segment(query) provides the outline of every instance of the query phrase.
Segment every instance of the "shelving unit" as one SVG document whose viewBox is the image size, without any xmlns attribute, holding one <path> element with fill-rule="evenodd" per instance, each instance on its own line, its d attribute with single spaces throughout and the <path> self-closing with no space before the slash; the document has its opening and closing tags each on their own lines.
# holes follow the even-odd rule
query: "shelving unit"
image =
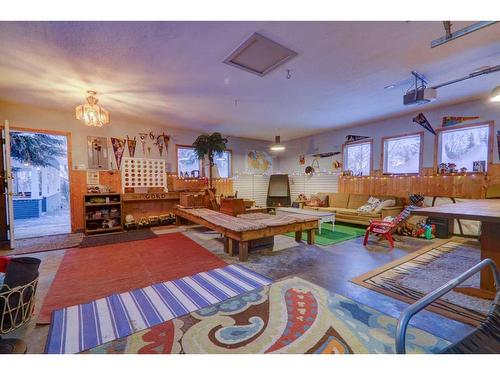
<svg viewBox="0 0 500 375">
<path fill-rule="evenodd" d="M 85 235 L 120 231 L 123 231 L 123 219 L 122 196 L 118 193 L 104 193 L 100 194 L 85 194 L 83 203 L 84 207 L 84 213 Z M 113 220 L 113 226 L 111 227 L 102 225 L 109 220 Z"/>
</svg>

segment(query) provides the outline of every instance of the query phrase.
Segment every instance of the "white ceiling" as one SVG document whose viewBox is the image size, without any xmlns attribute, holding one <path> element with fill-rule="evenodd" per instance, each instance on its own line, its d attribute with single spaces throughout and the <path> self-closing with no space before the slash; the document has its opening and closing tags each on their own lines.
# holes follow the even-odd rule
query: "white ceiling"
<svg viewBox="0 0 500 375">
<path fill-rule="evenodd" d="M 500 64 L 500 22 L 436 48 L 430 49 L 430 41 L 444 35 L 442 22 L 73 22 L 0 22 L 0 99 L 71 111 L 82 102 L 89 88 L 99 91 L 100 103 L 113 114 L 134 115 L 169 126 L 211 131 L 217 130 L 229 135 L 270 140 L 279 132 L 285 140 L 412 111 L 421 111 L 428 107 L 406 107 L 402 105 L 402 97 L 413 69 L 423 73 L 433 85 L 463 76 L 482 66 Z M 258 32 L 298 52 L 298 56 L 263 78 L 221 63 L 223 59 L 253 32 Z M 442 105 L 484 95 L 500 83 L 500 72 L 438 89 L 438 100 L 430 106 Z M 454 22 L 454 30 L 473 22 Z M 393 83 L 400 83 L 396 88 L 387 91 L 383 87 Z M 292 79 L 286 79 L 286 69 L 291 69 Z"/>
</svg>

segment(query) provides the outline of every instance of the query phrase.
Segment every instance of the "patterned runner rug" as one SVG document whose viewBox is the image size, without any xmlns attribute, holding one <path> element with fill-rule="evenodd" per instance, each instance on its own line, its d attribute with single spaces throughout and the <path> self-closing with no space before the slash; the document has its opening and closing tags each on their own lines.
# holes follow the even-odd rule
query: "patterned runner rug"
<svg viewBox="0 0 500 375">
<path fill-rule="evenodd" d="M 196 353 L 225 354 L 275 354 L 282 353 L 295 354 L 308 353 L 331 354 L 366 353 L 394 353 L 396 319 L 297 277 L 291 277 L 230 299 L 123 338 L 92 349 L 85 353 L 174 354 L 181 353 L 192 354 Z M 438 352 L 447 346 L 448 342 L 429 333 L 410 326 L 407 337 L 407 351 L 413 353 L 429 353 Z"/>
<path fill-rule="evenodd" d="M 87 303 L 69 307 L 54 311 L 52 315 L 51 327 L 46 348 L 47 353 L 58 354 L 77 353 L 129 335 L 172 319 L 214 304 L 235 296 L 269 284 L 271 280 L 246 268 L 239 265 L 230 265 L 226 267 L 216 269 L 175 280 L 157 284 L 128 292 L 113 295 Z"/>
<path fill-rule="evenodd" d="M 453 240 L 435 247 L 429 247 L 422 249 L 400 259 L 355 278 L 351 282 L 376 291 L 411 304 L 428 293 L 449 281 L 480 261 L 479 249 L 476 244 L 471 241 L 461 240 Z M 469 296 L 452 291 L 428 307 L 428 310 L 477 327 L 485 319 L 491 301 Z M 479 284 L 479 275 L 477 275 L 460 286 L 471 286 L 475 283 Z"/>
</svg>

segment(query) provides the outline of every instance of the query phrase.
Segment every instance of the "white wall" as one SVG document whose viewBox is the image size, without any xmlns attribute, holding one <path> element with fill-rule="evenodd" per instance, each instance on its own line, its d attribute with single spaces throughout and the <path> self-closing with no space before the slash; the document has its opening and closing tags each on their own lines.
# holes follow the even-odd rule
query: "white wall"
<svg viewBox="0 0 500 375">
<path fill-rule="evenodd" d="M 169 128 L 168 123 L 163 124 L 143 122 L 139 119 L 126 118 L 117 113 L 111 113 L 111 123 L 101 128 L 91 128 L 76 120 L 74 114 L 74 109 L 70 108 L 66 111 L 61 111 L 14 103 L 0 101 L 0 118 L 2 126 L 4 120 L 8 119 L 11 127 L 50 130 L 69 131 L 72 135 L 72 168 L 82 165 L 87 166 L 87 136 L 107 137 L 109 143 L 109 137 L 126 138 L 127 134 L 130 138 L 137 137 L 136 157 L 142 157 L 142 148 L 138 133 L 150 133 L 159 134 L 164 133 L 170 136 L 168 156 L 163 153 L 163 157 L 170 165 L 170 170 L 176 171 L 175 144 L 191 144 L 201 132 L 185 129 Z M 232 149 L 233 172 L 246 170 L 246 156 L 249 150 L 267 150 L 271 142 L 233 137 L 229 137 L 228 148 Z M 151 147 L 151 158 L 160 158 L 157 148 Z M 110 143 L 109 150 L 110 160 L 115 160 Z M 128 156 L 127 149 L 124 156 Z"/>
<path fill-rule="evenodd" d="M 285 173 L 303 172 L 305 167 L 310 164 L 312 160 L 310 156 L 306 158 L 306 165 L 303 166 L 299 165 L 299 154 L 310 155 L 316 153 L 335 151 L 340 151 L 346 135 L 351 134 L 373 137 L 373 169 L 380 169 L 381 147 L 381 137 L 422 131 L 423 127 L 411 121 L 420 111 L 424 114 L 434 129 L 440 128 L 442 116 L 480 116 L 479 121 L 494 120 L 496 129 L 500 129 L 500 104 L 490 102 L 485 99 L 481 99 L 434 109 L 427 111 L 425 105 L 416 107 L 413 113 L 360 125 L 334 130 L 328 132 L 286 142 L 287 149 L 278 159 L 278 169 Z M 435 135 L 425 130 L 423 154 L 423 167 L 433 167 L 434 157 L 434 145 Z M 331 171 L 332 157 L 319 159 L 321 170 Z M 495 136 L 494 159 L 495 164 L 499 162 Z"/>
</svg>

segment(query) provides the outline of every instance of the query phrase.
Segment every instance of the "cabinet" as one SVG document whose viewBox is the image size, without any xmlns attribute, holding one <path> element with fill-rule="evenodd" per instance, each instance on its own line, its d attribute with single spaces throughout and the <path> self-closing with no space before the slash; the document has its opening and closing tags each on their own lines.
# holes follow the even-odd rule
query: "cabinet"
<svg viewBox="0 0 500 375">
<path fill-rule="evenodd" d="M 120 193 L 103 193 L 99 194 L 84 194 L 84 212 L 85 234 L 93 234 L 110 232 L 123 230 L 123 219 L 122 198 Z"/>
</svg>

